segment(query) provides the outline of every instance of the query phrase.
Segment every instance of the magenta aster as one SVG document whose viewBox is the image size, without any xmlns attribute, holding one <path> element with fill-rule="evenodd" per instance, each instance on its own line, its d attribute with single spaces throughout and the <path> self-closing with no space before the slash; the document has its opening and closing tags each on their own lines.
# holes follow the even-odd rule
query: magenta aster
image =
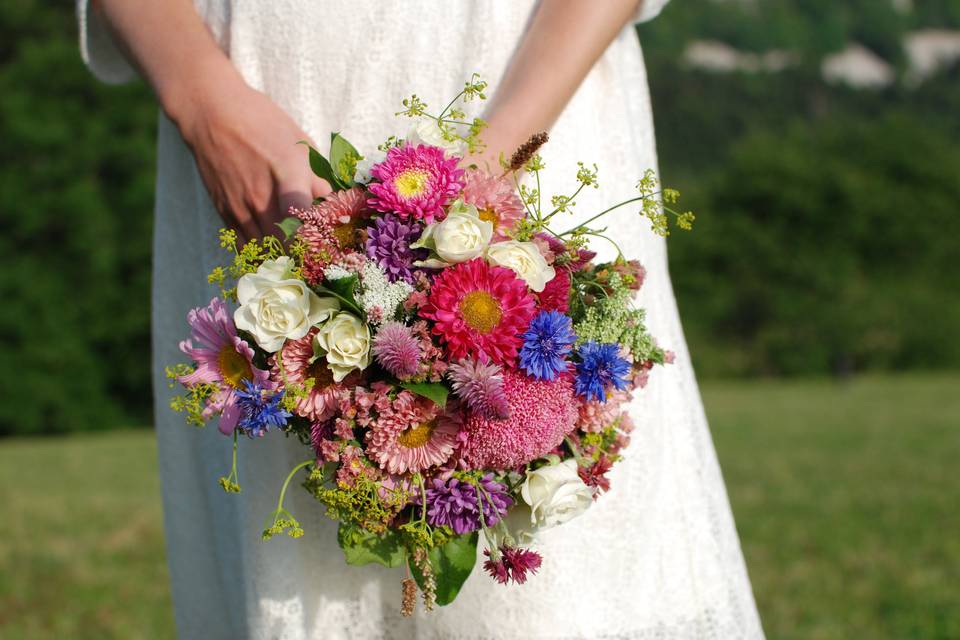
<svg viewBox="0 0 960 640">
<path fill-rule="evenodd" d="M 388 149 L 385 160 L 371 167 L 371 176 L 378 181 L 367 186 L 372 197 L 368 201 L 368 205 L 381 212 L 393 212 L 402 217 L 408 217 L 430 223 L 445 217 L 443 207 L 457 196 L 463 187 L 464 171 L 458 167 L 458 157 L 448 158 L 443 150 L 434 146 L 406 144 Z"/>
<path fill-rule="evenodd" d="M 466 467 L 476 469 L 512 469 L 548 453 L 560 444 L 566 435 L 573 430 L 578 416 L 577 406 L 570 374 L 565 374 L 552 381 L 533 379 L 518 371 L 508 369 L 503 372 L 504 388 L 510 412 L 509 418 L 499 420 L 492 420 L 474 412 L 468 412 L 464 418 L 459 437 L 461 442 L 460 457 Z"/>
<path fill-rule="evenodd" d="M 453 452 L 456 440 L 457 424 L 441 413 L 438 406 L 432 402 L 406 391 L 401 391 L 391 403 L 380 410 L 365 437 L 367 454 L 383 469 L 392 474 L 398 474 L 418 472 L 446 462 Z"/>
<path fill-rule="evenodd" d="M 465 183 L 462 194 L 464 202 L 476 206 L 481 219 L 492 222 L 494 226 L 494 240 L 504 240 L 509 238 L 517 221 L 524 216 L 524 208 L 511 180 L 503 176 L 493 176 L 483 171 L 474 169 L 466 172 Z"/>
<path fill-rule="evenodd" d="M 273 389 L 268 373 L 252 365 L 254 352 L 248 343 L 239 337 L 231 315 L 220 298 L 213 298 L 206 308 L 195 308 L 188 313 L 188 322 L 191 328 L 191 339 L 180 342 L 180 349 L 196 363 L 196 369 L 191 373 L 179 378 L 179 382 L 188 388 L 203 383 L 215 385 L 217 389 L 207 401 L 204 418 L 220 413 L 219 430 L 225 434 L 232 434 L 242 414 L 236 391 L 244 388 L 244 381 L 259 384 L 262 389 Z M 199 346 L 194 346 L 193 341 L 197 342 Z"/>
<path fill-rule="evenodd" d="M 471 356 L 486 357 L 496 363 L 508 364 L 513 362 L 522 343 L 521 335 L 536 311 L 534 299 L 523 281 L 517 278 L 512 270 L 502 267 L 489 265 L 479 258 L 443 270 L 435 279 L 427 303 L 420 311 L 420 316 L 434 321 L 433 332 L 443 340 L 452 359 L 458 360 Z"/>
</svg>

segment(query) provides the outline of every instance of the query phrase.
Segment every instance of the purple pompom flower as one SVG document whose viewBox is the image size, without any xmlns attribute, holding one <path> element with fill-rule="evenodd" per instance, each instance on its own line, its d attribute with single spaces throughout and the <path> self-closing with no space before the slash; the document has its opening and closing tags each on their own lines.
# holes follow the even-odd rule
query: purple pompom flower
<svg viewBox="0 0 960 640">
<path fill-rule="evenodd" d="M 478 482 L 483 491 L 478 490 L 473 484 L 454 478 L 446 479 L 434 478 L 426 490 L 427 508 L 427 519 L 431 526 L 448 526 L 458 535 L 478 530 L 484 525 L 491 527 L 501 520 L 506 514 L 513 501 L 509 496 L 506 487 L 493 479 L 493 474 L 487 474 Z M 415 503 L 420 504 L 423 496 L 416 496 Z M 481 507 L 483 520 L 481 523 Z"/>
<path fill-rule="evenodd" d="M 384 369 L 392 375 L 401 380 L 411 377 L 418 371 L 421 352 L 418 340 L 414 337 L 410 328 L 400 322 L 393 321 L 384 324 L 379 330 L 373 342 L 373 354 Z"/>
<path fill-rule="evenodd" d="M 373 226 L 367 229 L 366 254 L 384 270 L 391 282 L 402 280 L 414 283 L 413 262 L 427 258 L 429 252 L 424 249 L 411 249 L 410 245 L 421 236 L 422 226 L 412 221 L 405 221 L 394 215 L 387 214 L 377 218 Z"/>
</svg>

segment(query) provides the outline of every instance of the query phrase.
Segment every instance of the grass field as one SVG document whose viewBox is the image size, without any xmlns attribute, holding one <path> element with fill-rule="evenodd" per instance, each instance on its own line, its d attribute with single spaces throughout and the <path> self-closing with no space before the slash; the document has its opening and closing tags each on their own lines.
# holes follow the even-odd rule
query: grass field
<svg viewBox="0 0 960 640">
<path fill-rule="evenodd" d="M 708 383 L 703 391 L 765 628 L 770 639 L 960 639 L 960 484 L 956 475 L 960 456 L 960 374 L 862 378 L 843 384 L 824 381 Z M 173 622 L 165 567 L 154 443 L 149 431 L 120 431 L 95 436 L 0 441 L 0 631 L 3 640 L 62 638 L 81 639 L 173 637 Z"/>
</svg>

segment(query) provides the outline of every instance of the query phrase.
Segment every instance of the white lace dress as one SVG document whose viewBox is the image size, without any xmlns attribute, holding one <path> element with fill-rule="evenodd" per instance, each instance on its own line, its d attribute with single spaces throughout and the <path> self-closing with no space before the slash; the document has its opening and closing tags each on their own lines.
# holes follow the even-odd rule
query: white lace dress
<svg viewBox="0 0 960 640">
<path fill-rule="evenodd" d="M 610 223 L 625 252 L 644 261 L 648 274 L 640 302 L 649 309 L 649 325 L 662 344 L 678 354 L 674 365 L 656 369 L 634 406 L 637 429 L 626 460 L 612 472 L 612 490 L 576 521 L 543 534 L 539 549 L 545 559 L 541 571 L 524 586 L 501 586 L 476 569 L 453 605 L 407 619 L 398 617 L 401 570 L 346 567 L 335 539 L 335 526 L 305 492 L 295 489 L 288 504 L 307 530 L 303 539 L 260 542 L 259 534 L 287 471 L 305 456 L 301 445 L 278 434 L 241 445 L 241 495 L 224 495 L 216 481 L 230 466 L 230 442 L 214 428 L 196 431 L 167 409 L 169 391 L 161 374 L 156 376 L 156 417 L 168 553 L 177 627 L 182 638 L 226 639 L 511 638 L 763 638 L 729 505 L 688 355 L 668 275 L 665 245 L 636 214 L 625 210 Z M 475 70 L 496 86 L 535 4 L 532 0 L 459 2 L 383 0 L 197 0 L 198 11 L 248 82 L 272 97 L 318 141 L 339 130 L 362 150 L 407 127 L 390 115 L 411 91 L 434 103 L 454 95 Z M 650 103 L 641 52 L 632 29 L 628 27 L 595 66 L 553 130 L 544 154 L 548 167 L 544 192 L 563 193 L 572 185 L 578 159 L 599 164 L 602 189 L 583 198 L 572 221 L 629 196 L 638 177 L 656 162 Z M 187 333 L 186 312 L 213 297 L 204 277 L 223 258 L 215 239 L 220 220 L 212 208 L 191 157 L 174 127 L 161 116 L 159 125 L 153 293 L 154 370 L 183 359 L 176 345 Z M 83 53 L 92 70 L 105 81 L 121 82 L 133 76 L 97 18 L 78 0 Z M 637 19 L 652 18 L 666 0 L 645 0 Z"/>
</svg>

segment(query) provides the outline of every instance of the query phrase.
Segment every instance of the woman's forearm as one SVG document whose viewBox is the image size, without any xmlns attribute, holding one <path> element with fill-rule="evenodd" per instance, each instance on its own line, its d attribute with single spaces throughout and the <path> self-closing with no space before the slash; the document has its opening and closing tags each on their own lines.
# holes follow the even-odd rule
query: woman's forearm
<svg viewBox="0 0 960 640">
<path fill-rule="evenodd" d="M 489 130 L 487 158 L 503 152 L 508 154 L 535 132 L 549 130 L 592 67 L 634 14 L 639 4 L 638 0 L 606 0 L 599 2 L 584 0 L 542 0 L 487 110 Z"/>
<path fill-rule="evenodd" d="M 178 121 L 200 95 L 209 91 L 212 85 L 240 80 L 239 74 L 215 41 L 190 0 L 92 0 L 92 10 L 97 11 L 105 20 L 122 50 L 154 89 L 161 106 L 170 117 Z"/>
</svg>

